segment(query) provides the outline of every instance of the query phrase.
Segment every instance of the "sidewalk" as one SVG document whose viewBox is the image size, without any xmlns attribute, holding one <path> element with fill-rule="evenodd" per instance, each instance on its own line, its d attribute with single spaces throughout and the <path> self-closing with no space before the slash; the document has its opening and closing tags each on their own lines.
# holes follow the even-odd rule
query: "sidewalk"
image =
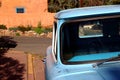
<svg viewBox="0 0 120 80">
<path fill-rule="evenodd" d="M 2 72 L 3 74 L 1 78 L 1 75 L 0 76 L 1 79 L 0 80 L 9 80 L 7 79 L 12 80 L 45 80 L 44 75 L 44 65 L 40 59 L 39 57 L 31 55 L 32 54 L 25 54 L 24 52 L 20 51 L 8 51 L 4 56 L 0 57 L 0 63 L 4 62 L 4 65 L 6 66 L 3 67 L 3 64 L 0 64 L 0 74 L 1 74 L 1 67 L 3 68 Z M 7 73 L 6 71 L 7 69 Z"/>
</svg>

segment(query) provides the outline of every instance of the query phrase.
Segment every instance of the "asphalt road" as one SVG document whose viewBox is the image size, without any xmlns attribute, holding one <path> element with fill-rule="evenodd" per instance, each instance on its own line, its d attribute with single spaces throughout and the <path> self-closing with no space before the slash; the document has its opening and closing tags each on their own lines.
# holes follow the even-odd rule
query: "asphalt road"
<svg viewBox="0 0 120 80">
<path fill-rule="evenodd" d="M 35 54 L 42 54 L 40 55 L 45 56 L 47 47 L 51 45 L 52 43 L 52 39 L 48 38 L 44 38 L 32 37 L 14 37 L 14 40 L 18 42 L 18 44 L 16 48 L 13 48 L 13 50 L 21 51 L 28 52 Z"/>
</svg>

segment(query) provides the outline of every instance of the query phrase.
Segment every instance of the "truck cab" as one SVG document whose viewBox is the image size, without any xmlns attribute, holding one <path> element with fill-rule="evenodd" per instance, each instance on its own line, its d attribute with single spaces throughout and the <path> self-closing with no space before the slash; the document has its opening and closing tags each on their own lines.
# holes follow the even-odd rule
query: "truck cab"
<svg viewBox="0 0 120 80">
<path fill-rule="evenodd" d="M 89 80 L 87 79 L 94 80 L 120 80 L 120 30 L 120 5 L 106 5 L 108 6 L 103 6 L 87 7 L 70 9 L 61 11 L 57 13 L 56 12 L 53 30 L 52 46 L 49 46 L 46 51 L 45 68 L 45 70 L 46 80 Z"/>
</svg>

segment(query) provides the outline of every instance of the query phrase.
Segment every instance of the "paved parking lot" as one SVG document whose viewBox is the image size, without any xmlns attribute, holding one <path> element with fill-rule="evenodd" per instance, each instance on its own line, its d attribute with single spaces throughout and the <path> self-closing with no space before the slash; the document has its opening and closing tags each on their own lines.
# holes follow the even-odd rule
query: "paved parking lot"
<svg viewBox="0 0 120 80">
<path fill-rule="evenodd" d="M 52 43 L 52 39 L 48 38 L 44 38 L 34 37 L 15 37 L 14 40 L 18 42 L 18 46 L 14 49 L 13 50 L 21 51 L 28 52 L 35 54 L 39 54 L 43 56 L 45 55 L 47 47 L 51 45 Z"/>
<path fill-rule="evenodd" d="M 46 51 L 47 47 L 51 45 L 52 41 L 53 40 L 49 38 L 45 38 L 29 37 L 14 37 L 14 40 L 18 42 L 18 44 L 16 48 L 14 48 L 4 56 L 2 57 L 6 58 L 9 58 L 9 56 L 11 60 L 15 62 L 15 61 L 19 62 L 17 64 L 21 65 L 20 66 L 22 65 L 22 70 L 21 68 L 22 72 L 20 73 L 20 77 L 18 77 L 18 79 L 25 80 L 45 80 L 44 70 L 44 66 L 43 62 L 42 62 L 40 57 L 36 55 L 32 55 L 35 54 L 39 54 L 43 56 L 45 56 Z M 14 71 L 17 71 L 17 69 L 14 69 Z M 8 77 L 6 76 L 2 77 L 4 78 Z M 2 70 L 5 71 L 5 68 Z M 16 66 L 14 65 L 13 65 L 14 67 Z M 4 58 L 0 58 L 2 59 Z M 7 62 L 9 62 L 8 60 Z M 7 64 L 6 62 L 5 64 Z M 29 54 L 26 54 L 27 53 Z M 24 79 L 21 79 L 22 78 Z"/>
<path fill-rule="evenodd" d="M 42 62 L 40 57 L 38 56 L 37 56 L 30 54 L 26 54 L 22 51 L 17 51 L 9 50 L 6 54 L 5 52 L 3 56 L 2 54 L 0 57 L 1 62 L 0 63 L 0 75 L 1 73 L 0 78 L 0 80 L 45 80 L 44 70 L 44 66 L 43 62 Z"/>
</svg>

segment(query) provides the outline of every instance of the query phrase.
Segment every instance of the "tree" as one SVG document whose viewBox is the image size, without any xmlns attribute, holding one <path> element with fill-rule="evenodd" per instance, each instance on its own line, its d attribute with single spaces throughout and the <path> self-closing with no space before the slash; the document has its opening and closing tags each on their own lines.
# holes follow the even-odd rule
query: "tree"
<svg viewBox="0 0 120 80">
<path fill-rule="evenodd" d="M 84 0 L 83 3 L 84 7 L 89 6 L 97 6 L 104 5 L 104 0 Z"/>
<path fill-rule="evenodd" d="M 109 3 L 110 4 L 120 4 L 120 0 L 110 0 Z"/>
<path fill-rule="evenodd" d="M 67 9 L 80 7 L 93 6 L 107 5 L 116 4 L 120 4 L 120 0 L 48 0 L 48 5 L 49 3 L 48 10 L 50 12 L 57 12 L 61 10 Z"/>
<path fill-rule="evenodd" d="M 48 0 L 48 6 L 49 4 L 48 9 L 48 11 L 51 12 L 57 12 L 61 10 L 73 8 L 79 7 L 79 0 Z"/>
</svg>

